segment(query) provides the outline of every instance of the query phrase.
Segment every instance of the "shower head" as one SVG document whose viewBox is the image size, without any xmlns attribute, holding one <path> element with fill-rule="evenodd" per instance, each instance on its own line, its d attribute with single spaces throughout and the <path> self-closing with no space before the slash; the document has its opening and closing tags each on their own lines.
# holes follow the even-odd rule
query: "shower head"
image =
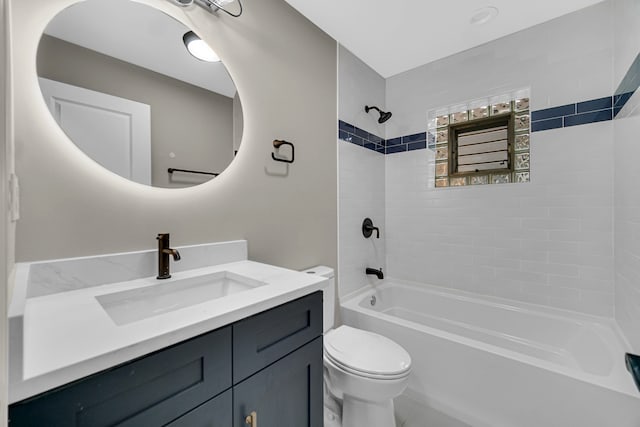
<svg viewBox="0 0 640 427">
<path fill-rule="evenodd" d="M 392 115 L 392 113 L 390 112 L 384 112 L 380 111 L 380 117 L 378 121 L 382 124 L 383 123 L 387 121 Z"/>
<path fill-rule="evenodd" d="M 380 115 L 379 120 L 378 118 L 378 123 L 382 124 L 386 122 L 392 115 L 392 113 L 390 112 L 386 112 L 382 111 L 377 107 L 373 106 L 369 107 L 370 106 L 365 106 L 365 112 L 368 113 L 372 109 L 374 109 L 378 111 Z"/>
</svg>

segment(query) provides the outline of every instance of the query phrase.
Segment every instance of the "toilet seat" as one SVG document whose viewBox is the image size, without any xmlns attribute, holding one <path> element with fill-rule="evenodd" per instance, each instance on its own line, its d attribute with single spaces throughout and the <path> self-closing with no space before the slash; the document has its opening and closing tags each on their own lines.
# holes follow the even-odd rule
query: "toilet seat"
<svg viewBox="0 0 640 427">
<path fill-rule="evenodd" d="M 381 335 L 343 325 L 327 333 L 324 338 L 324 351 L 325 357 L 338 367 L 348 372 L 358 376 L 375 379 L 396 379 L 406 377 L 411 369 L 411 359 L 409 354 L 399 345 L 393 341 Z"/>
</svg>

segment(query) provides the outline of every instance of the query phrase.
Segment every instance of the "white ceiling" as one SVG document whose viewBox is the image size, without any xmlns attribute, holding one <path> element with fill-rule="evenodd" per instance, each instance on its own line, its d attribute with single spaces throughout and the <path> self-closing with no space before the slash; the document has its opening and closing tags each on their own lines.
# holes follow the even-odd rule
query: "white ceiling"
<svg viewBox="0 0 640 427">
<path fill-rule="evenodd" d="M 448 56 L 597 3 L 602 0 L 443 0 L 439 1 L 419 0 L 285 0 L 291 5 L 375 70 L 382 76 L 386 78 L 419 66 Z M 496 18 L 483 25 L 471 25 L 470 20 L 475 11 L 486 6 L 493 6 L 500 10 Z"/>
<path fill-rule="evenodd" d="M 223 64 L 202 62 L 190 55 L 184 46 L 182 38 L 189 29 L 176 20 L 156 9 L 130 0 L 90 0 L 75 4 L 59 13 L 46 28 L 44 33 L 107 55 L 229 97 L 234 97 L 236 90 L 235 86 Z"/>
</svg>

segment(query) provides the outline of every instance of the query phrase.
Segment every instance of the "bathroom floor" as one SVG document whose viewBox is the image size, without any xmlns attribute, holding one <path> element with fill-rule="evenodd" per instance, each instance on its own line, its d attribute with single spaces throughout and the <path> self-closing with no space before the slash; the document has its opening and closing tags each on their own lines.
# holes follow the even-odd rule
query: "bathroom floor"
<svg viewBox="0 0 640 427">
<path fill-rule="evenodd" d="M 404 395 L 402 395 L 394 399 L 394 403 L 396 415 L 396 427 L 473 427 L 434 409 L 423 405 Z"/>
</svg>

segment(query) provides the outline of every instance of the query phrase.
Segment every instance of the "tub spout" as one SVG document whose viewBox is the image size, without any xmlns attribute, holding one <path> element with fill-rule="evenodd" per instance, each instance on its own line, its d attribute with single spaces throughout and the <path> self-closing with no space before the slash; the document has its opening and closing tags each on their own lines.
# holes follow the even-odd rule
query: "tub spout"
<svg viewBox="0 0 640 427">
<path fill-rule="evenodd" d="M 378 269 L 368 268 L 366 268 L 366 274 L 369 275 L 374 275 L 379 279 L 381 280 L 384 279 L 384 275 L 382 269 L 383 268 Z"/>
</svg>

